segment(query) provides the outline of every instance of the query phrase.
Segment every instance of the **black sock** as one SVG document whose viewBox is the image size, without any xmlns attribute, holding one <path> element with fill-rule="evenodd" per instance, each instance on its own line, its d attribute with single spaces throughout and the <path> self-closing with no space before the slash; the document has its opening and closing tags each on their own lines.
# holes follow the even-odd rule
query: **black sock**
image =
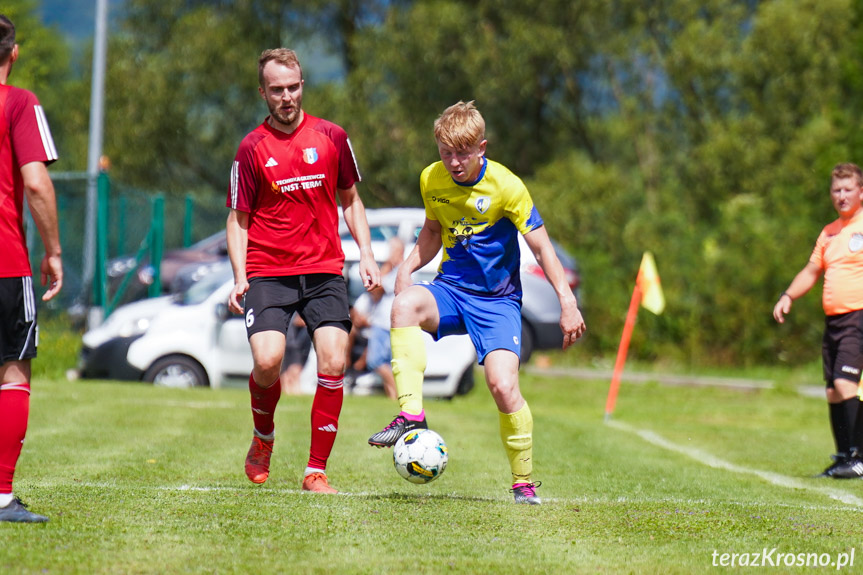
<svg viewBox="0 0 863 575">
<path fill-rule="evenodd" d="M 851 445 L 850 436 L 852 424 L 848 419 L 847 410 L 845 404 L 848 400 L 838 403 L 829 403 L 829 410 L 831 427 L 838 455 L 843 455 L 847 456 L 849 454 Z"/>
<path fill-rule="evenodd" d="M 849 434 L 850 438 L 850 446 L 852 451 L 856 451 L 859 456 L 863 455 L 863 409 L 860 409 L 860 400 L 857 397 L 844 401 L 843 404 L 849 404 L 847 412 L 852 423 Z"/>
</svg>

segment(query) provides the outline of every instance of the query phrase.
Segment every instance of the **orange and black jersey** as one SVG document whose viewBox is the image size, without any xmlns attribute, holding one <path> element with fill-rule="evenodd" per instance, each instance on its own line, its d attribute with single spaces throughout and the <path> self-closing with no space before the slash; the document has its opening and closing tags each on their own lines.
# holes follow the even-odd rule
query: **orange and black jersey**
<svg viewBox="0 0 863 575">
<path fill-rule="evenodd" d="M 819 266 L 824 273 L 824 282 L 822 303 L 825 314 L 831 316 L 863 309 L 863 210 L 848 221 L 838 219 L 824 227 L 816 242 L 810 261 Z"/>
</svg>

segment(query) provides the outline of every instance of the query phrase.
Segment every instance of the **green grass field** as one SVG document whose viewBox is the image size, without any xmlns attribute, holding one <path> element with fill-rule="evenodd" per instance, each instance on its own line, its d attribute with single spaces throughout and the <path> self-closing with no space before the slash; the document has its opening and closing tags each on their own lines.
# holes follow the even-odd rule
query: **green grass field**
<svg viewBox="0 0 863 575">
<path fill-rule="evenodd" d="M 304 494 L 299 488 L 308 448 L 310 397 L 283 397 L 277 415 L 277 440 L 269 482 L 255 487 L 243 475 L 243 460 L 252 435 L 246 390 L 166 390 L 140 384 L 39 379 L 34 382 L 30 429 L 16 478 L 16 493 L 51 521 L 44 525 L 0 525 L 0 573 L 692 573 L 741 569 L 718 566 L 724 554 L 767 554 L 770 572 L 799 572 L 807 568 L 785 565 L 785 554 L 807 554 L 808 560 L 853 562 L 844 571 L 859 571 L 863 565 L 863 482 L 815 479 L 832 450 L 824 400 L 803 397 L 783 378 L 774 389 L 749 392 L 725 389 L 623 384 L 612 423 L 602 422 L 608 383 L 524 374 L 521 384 L 535 416 L 535 479 L 542 480 L 543 507 L 514 506 L 492 398 L 483 386 L 462 399 L 426 403 L 430 423 L 448 442 L 451 458 L 445 475 L 428 486 L 416 486 L 401 479 L 392 467 L 391 451 L 368 448 L 365 438 L 392 418 L 398 406 L 381 397 L 346 397 L 336 448 L 328 469 L 332 484 L 343 492 L 336 496 Z"/>
</svg>

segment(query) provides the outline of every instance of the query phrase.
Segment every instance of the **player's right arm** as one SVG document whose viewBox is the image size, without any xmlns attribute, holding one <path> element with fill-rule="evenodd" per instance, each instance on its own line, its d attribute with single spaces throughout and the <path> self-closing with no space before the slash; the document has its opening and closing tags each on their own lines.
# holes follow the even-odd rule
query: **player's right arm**
<svg viewBox="0 0 863 575">
<path fill-rule="evenodd" d="M 37 160 L 23 165 L 20 169 L 28 205 L 45 248 L 45 255 L 40 265 L 41 279 L 42 285 L 48 285 L 48 289 L 42 298 L 45 302 L 55 296 L 62 289 L 63 276 L 56 197 L 54 187 L 45 163 Z"/>
<path fill-rule="evenodd" d="M 773 314 L 774 319 L 779 323 L 784 323 L 784 316 L 790 312 L 793 301 L 807 293 L 816 284 L 822 273 L 822 268 L 816 263 L 809 261 L 805 267 L 796 275 L 787 289 L 781 294 L 774 307 Z"/>
<path fill-rule="evenodd" d="M 242 314 L 244 310 L 242 299 L 249 287 L 246 270 L 248 250 L 248 233 L 250 214 L 256 204 L 256 196 L 260 186 L 258 168 L 259 162 L 255 155 L 255 146 L 260 140 L 260 136 L 253 132 L 243 139 L 232 165 L 226 207 L 230 208 L 226 224 L 226 234 L 228 253 L 231 262 L 235 284 L 229 297 L 228 306 L 232 313 Z"/>
<path fill-rule="evenodd" d="M 226 222 L 227 245 L 229 258 L 232 266 L 235 281 L 235 285 L 230 294 L 228 303 L 230 311 L 241 315 L 244 311 L 241 299 L 248 290 L 249 285 L 246 273 L 246 258 L 248 243 L 248 235 L 249 213 L 235 209 L 231 209 Z"/>
<path fill-rule="evenodd" d="M 398 269 L 394 291 L 396 295 L 411 285 L 412 281 L 411 277 L 413 272 L 420 269 L 432 260 L 442 248 L 442 228 L 439 221 L 427 217 L 418 235 L 417 242 L 406 259 Z"/>
</svg>

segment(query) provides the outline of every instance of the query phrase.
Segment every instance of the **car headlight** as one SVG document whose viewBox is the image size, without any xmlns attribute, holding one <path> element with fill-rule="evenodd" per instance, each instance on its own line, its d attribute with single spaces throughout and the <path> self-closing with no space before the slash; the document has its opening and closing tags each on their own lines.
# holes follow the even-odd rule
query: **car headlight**
<svg viewBox="0 0 863 575">
<path fill-rule="evenodd" d="M 151 322 L 150 318 L 140 318 L 123 323 L 118 329 L 117 332 L 120 337 L 131 337 L 145 333 L 149 327 Z"/>
<path fill-rule="evenodd" d="M 128 272 L 136 267 L 137 263 L 136 258 L 132 257 L 126 257 L 124 258 L 120 258 L 110 261 L 106 266 L 106 271 L 109 277 L 119 277 L 124 275 Z"/>
<path fill-rule="evenodd" d="M 148 265 L 143 267 L 138 271 L 137 275 L 140 282 L 145 285 L 151 285 L 154 281 L 155 271 L 152 265 Z"/>
</svg>

